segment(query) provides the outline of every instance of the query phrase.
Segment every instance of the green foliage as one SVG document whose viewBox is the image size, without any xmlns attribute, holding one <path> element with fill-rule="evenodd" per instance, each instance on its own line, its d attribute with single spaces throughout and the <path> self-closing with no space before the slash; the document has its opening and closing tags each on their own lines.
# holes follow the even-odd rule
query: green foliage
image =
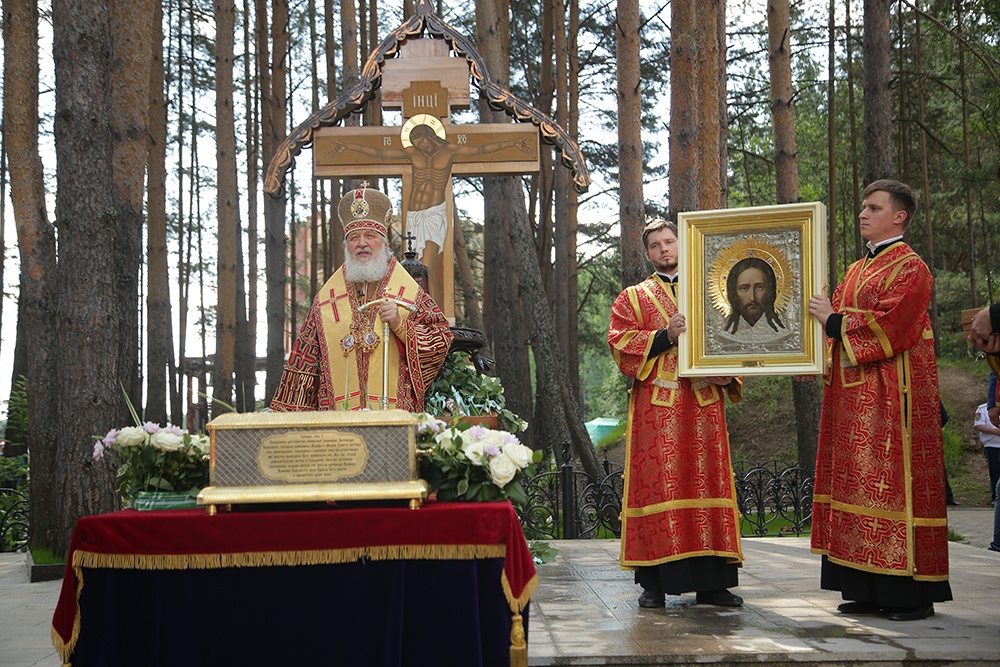
<svg viewBox="0 0 1000 667">
<path fill-rule="evenodd" d="M 0 486 L 4 486 L 20 490 L 26 493 L 28 489 L 29 470 L 28 455 L 21 455 L 19 456 L 0 456 Z"/>
<path fill-rule="evenodd" d="M 117 475 L 117 489 L 124 505 L 130 505 L 140 491 L 188 493 L 194 497 L 209 481 L 209 458 L 210 444 L 206 435 L 187 433 L 176 427 L 161 428 L 150 424 L 144 427 L 129 427 L 112 431 L 102 439 L 95 435 L 94 459 L 100 460 L 106 455 L 110 456 L 118 466 Z"/>
<path fill-rule="evenodd" d="M 460 415 L 477 416 L 497 414 L 502 429 L 514 433 L 522 431 L 528 426 L 519 416 L 507 409 L 503 386 L 499 378 L 479 373 L 471 362 L 467 353 L 457 352 L 448 355 L 445 362 L 425 396 L 425 410 L 430 414 L 447 417 Z"/>
<path fill-rule="evenodd" d="M 528 541 L 529 550 L 536 564 L 553 563 L 558 553 L 558 549 L 545 542 L 536 540 Z"/>
<path fill-rule="evenodd" d="M 627 427 L 628 426 L 627 419 L 622 419 L 618 426 L 617 426 L 609 433 L 599 440 L 595 445 L 599 449 L 617 444 L 619 442 L 624 438 Z"/>
<path fill-rule="evenodd" d="M 488 429 L 465 422 L 449 425 L 427 413 L 418 414 L 418 439 L 417 460 L 420 476 L 441 501 L 492 501 L 509 500 L 524 505 L 528 500 L 522 484 L 523 476 L 532 472 L 534 462 L 541 459 L 542 451 L 534 451 L 520 443 L 515 435 L 507 432 Z"/>
<path fill-rule="evenodd" d="M 23 445 L 27 443 L 28 433 L 28 411 L 26 381 L 25 376 L 20 375 L 15 383 L 10 395 L 8 402 L 7 420 L 4 432 L 4 438 L 8 444 L 17 445 Z"/>
<path fill-rule="evenodd" d="M 66 562 L 64 558 L 57 557 L 50 547 L 37 547 L 31 550 L 31 554 L 33 562 L 38 565 L 48 565 L 63 564 Z"/>
<path fill-rule="evenodd" d="M 942 430 L 944 457 L 944 464 L 946 471 L 957 471 L 961 465 L 963 454 L 963 444 L 962 437 L 949 422 Z"/>
</svg>

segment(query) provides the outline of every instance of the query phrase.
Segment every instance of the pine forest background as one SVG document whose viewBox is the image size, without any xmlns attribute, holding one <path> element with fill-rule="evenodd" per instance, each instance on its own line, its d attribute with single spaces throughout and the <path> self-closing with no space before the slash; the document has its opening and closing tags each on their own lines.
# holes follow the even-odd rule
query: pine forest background
<svg viewBox="0 0 1000 667">
<path fill-rule="evenodd" d="M 145 420 L 199 428 L 226 404 L 244 412 L 262 408 L 275 388 L 289 344 L 318 288 L 342 261 L 342 233 L 332 208 L 350 182 L 313 179 L 308 148 L 286 178 L 284 199 L 264 196 L 260 180 L 274 149 L 295 125 L 357 82 L 361 67 L 389 33 L 423 6 L 475 42 L 495 79 L 569 130 L 587 158 L 593 184 L 578 194 L 550 149 L 537 176 L 456 179 L 456 324 L 485 330 L 512 409 L 532 423 L 525 440 L 535 448 L 571 441 L 584 469 L 598 465 L 582 422 L 597 416 L 624 416 L 626 383 L 611 361 L 605 337 L 610 304 L 621 289 L 648 274 L 639 237 L 644 221 L 689 210 L 822 200 L 829 210 L 830 289 L 862 249 L 856 221 L 864 183 L 890 176 L 912 184 L 922 203 L 907 239 L 934 269 L 936 289 L 932 315 L 942 359 L 971 359 L 959 312 L 995 301 L 1000 216 L 1000 0 L 700 0 L 595 2 L 506 0 L 451 3 L 308 0 L 3 0 L 3 125 L 0 222 L 3 343 L 0 354 L 13 391 L 7 425 L 8 454 L 27 444 L 32 454 L 32 543 L 64 552 L 76 517 L 114 509 L 113 470 L 92 459 L 92 436 L 131 423 L 125 393 Z M 793 384 L 799 462 L 811 467 L 820 390 L 816 380 L 784 380 Z M 459 122 L 510 122 L 473 95 L 473 108 L 452 118 Z M 347 124 L 399 124 L 376 100 Z M 392 180 L 375 182 L 399 204 L 399 185 Z"/>
</svg>

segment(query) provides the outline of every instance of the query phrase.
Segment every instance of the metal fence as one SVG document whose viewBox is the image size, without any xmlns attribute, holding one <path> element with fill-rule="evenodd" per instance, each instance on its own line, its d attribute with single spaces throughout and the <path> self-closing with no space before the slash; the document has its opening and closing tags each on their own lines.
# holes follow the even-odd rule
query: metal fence
<svg viewBox="0 0 1000 667">
<path fill-rule="evenodd" d="M 596 479 L 575 467 L 568 442 L 562 446 L 560 465 L 550 461 L 537 467 L 535 474 L 522 482 L 529 502 L 515 506 L 527 539 L 567 539 L 620 537 L 621 527 L 619 516 L 621 512 L 624 480 L 622 467 L 603 460 L 603 477 Z M 742 516 L 741 535 L 745 537 L 758 536 L 802 535 L 810 530 L 813 480 L 807 471 L 797 466 L 786 466 L 776 461 L 761 465 L 738 461 L 733 464 L 738 508 Z"/>
<path fill-rule="evenodd" d="M 29 533 L 28 514 L 28 500 L 25 494 L 13 488 L 0 488 L 0 552 L 23 551 L 27 549 Z"/>
<path fill-rule="evenodd" d="M 622 467 L 605 459 L 602 464 L 603 476 L 596 480 L 575 466 L 569 443 L 563 445 L 560 464 L 551 459 L 536 466 L 536 473 L 522 482 L 529 502 L 515 506 L 526 538 L 530 540 L 601 538 L 620 538 L 621 527 L 620 518 L 624 483 Z M 738 508 L 742 516 L 741 535 L 747 537 L 807 534 L 810 528 L 813 480 L 806 470 L 796 466 L 787 466 L 775 461 L 762 465 L 738 460 L 733 465 Z M 24 551 L 28 542 L 28 500 L 22 492 L 9 488 L 0 488 L 0 551 Z"/>
</svg>

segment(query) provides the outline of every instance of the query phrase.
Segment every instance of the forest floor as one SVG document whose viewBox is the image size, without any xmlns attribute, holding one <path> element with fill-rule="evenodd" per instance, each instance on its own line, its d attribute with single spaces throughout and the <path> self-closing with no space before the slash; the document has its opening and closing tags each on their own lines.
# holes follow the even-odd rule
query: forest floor
<svg viewBox="0 0 1000 667">
<path fill-rule="evenodd" d="M 727 419 L 733 459 L 762 464 L 775 460 L 790 465 L 795 463 L 795 421 L 790 378 L 747 377 L 744 382 L 744 399 L 740 404 L 727 406 Z M 988 370 L 984 362 L 969 369 L 963 365 L 939 364 L 939 389 L 950 418 L 946 430 L 952 431 L 960 440 L 960 449 L 951 458 L 948 476 L 956 501 L 965 507 L 990 507 L 989 476 L 978 434 L 973 427 L 977 406 L 985 401 Z M 624 459 L 624 441 L 606 448 L 609 460 L 620 465 Z"/>
</svg>

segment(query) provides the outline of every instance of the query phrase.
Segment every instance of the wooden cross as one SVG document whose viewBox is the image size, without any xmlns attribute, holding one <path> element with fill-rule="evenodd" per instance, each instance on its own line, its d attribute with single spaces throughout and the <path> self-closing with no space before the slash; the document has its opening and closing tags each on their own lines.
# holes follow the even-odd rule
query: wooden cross
<svg viewBox="0 0 1000 667">
<path fill-rule="evenodd" d="M 506 124 L 450 124 L 451 109 L 469 105 L 469 68 L 465 59 L 449 57 L 447 44 L 442 39 L 415 39 L 405 43 L 399 59 L 386 61 L 382 76 L 382 103 L 384 108 L 402 108 L 402 126 L 331 127 L 316 130 L 314 142 L 314 174 L 318 177 L 398 177 L 403 180 L 401 214 L 404 235 L 415 235 L 416 250 L 430 275 L 429 293 L 454 325 L 453 218 L 452 176 L 458 175 L 488 175 L 533 173 L 539 170 L 539 136 L 537 128 Z"/>
</svg>

